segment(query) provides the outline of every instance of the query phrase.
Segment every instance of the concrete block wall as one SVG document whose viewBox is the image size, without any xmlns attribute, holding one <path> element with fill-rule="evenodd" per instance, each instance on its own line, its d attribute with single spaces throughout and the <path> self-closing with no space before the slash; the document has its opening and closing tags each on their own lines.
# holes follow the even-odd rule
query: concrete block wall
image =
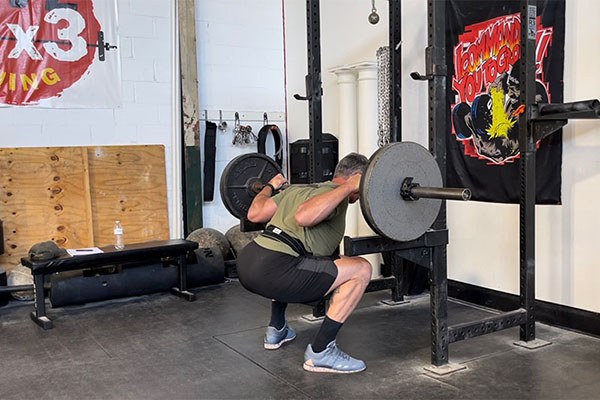
<svg viewBox="0 0 600 400">
<path fill-rule="evenodd" d="M 166 171 L 170 210 L 174 207 L 171 201 L 173 186 L 170 178 L 172 165 L 171 157 L 172 115 L 172 81 L 173 57 L 172 53 L 174 0 L 117 0 L 119 38 L 118 42 L 122 73 L 121 87 L 122 91 L 122 106 L 114 109 L 46 109 L 27 107 L 0 107 L 0 147 L 77 146 L 100 145 L 164 144 L 166 153 Z"/>
</svg>

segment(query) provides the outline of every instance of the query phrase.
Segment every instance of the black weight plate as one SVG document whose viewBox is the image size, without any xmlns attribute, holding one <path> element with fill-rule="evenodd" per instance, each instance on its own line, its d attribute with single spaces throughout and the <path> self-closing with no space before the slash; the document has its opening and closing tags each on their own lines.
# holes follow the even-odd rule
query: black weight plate
<svg viewBox="0 0 600 400">
<path fill-rule="evenodd" d="M 282 171 L 273 159 L 263 154 L 257 153 L 251 153 L 238 156 L 229 162 L 225 168 L 221 177 L 220 184 L 220 192 L 223 203 L 227 209 L 231 214 L 239 219 L 246 218 L 248 210 L 258 190 L 271 179 Z"/>
<path fill-rule="evenodd" d="M 360 201 L 361 209 L 366 221 L 373 230 L 384 237 L 399 241 L 409 241 L 420 237 L 434 222 L 439 212 L 441 200 L 424 198 L 414 201 L 403 200 L 400 195 L 402 181 L 407 177 L 413 177 L 413 181 L 423 187 L 442 187 L 442 179 L 440 170 L 435 160 L 428 150 L 416 143 L 408 142 L 396 142 L 385 146 L 379 149 L 372 155 L 368 166 L 362 177 L 360 187 Z"/>
</svg>

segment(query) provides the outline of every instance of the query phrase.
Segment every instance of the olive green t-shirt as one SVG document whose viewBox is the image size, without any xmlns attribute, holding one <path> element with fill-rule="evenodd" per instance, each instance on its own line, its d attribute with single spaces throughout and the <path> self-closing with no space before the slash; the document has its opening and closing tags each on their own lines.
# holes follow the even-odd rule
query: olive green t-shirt
<svg viewBox="0 0 600 400">
<path fill-rule="evenodd" d="M 348 198 L 341 202 L 330 216 L 320 223 L 311 227 L 302 227 L 297 224 L 294 216 L 300 204 L 317 195 L 333 190 L 337 185 L 331 182 L 325 182 L 316 184 L 304 185 L 292 185 L 272 198 L 276 203 L 278 207 L 276 212 L 269 223 L 281 229 L 291 236 L 297 238 L 303 243 L 306 250 L 316 256 L 331 256 L 339 245 L 344 235 L 345 229 L 345 216 L 348 204 Z M 273 239 L 263 236 L 259 236 L 254 240 L 263 247 L 295 256 L 299 255 L 285 244 Z"/>
</svg>

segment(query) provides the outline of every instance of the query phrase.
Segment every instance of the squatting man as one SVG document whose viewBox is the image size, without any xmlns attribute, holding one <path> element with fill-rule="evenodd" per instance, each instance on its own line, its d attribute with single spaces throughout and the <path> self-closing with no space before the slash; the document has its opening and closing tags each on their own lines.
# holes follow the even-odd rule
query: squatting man
<svg viewBox="0 0 600 400">
<path fill-rule="evenodd" d="M 372 270 L 370 263 L 362 257 L 338 256 L 336 251 L 345 232 L 345 217 L 348 204 L 358 201 L 360 180 L 369 162 L 365 156 L 351 153 L 339 161 L 331 181 L 308 185 L 290 185 L 284 190 L 279 191 L 287 181 L 283 175 L 279 174 L 272 178 L 253 199 L 247 215 L 248 220 L 255 223 L 268 223 L 263 233 L 241 251 L 237 264 L 239 279 L 242 285 L 251 292 L 272 299 L 271 316 L 264 340 L 264 349 L 277 349 L 283 344 L 296 338 L 296 334 L 285 318 L 285 311 L 288 303 L 314 304 L 331 293 L 330 304 L 323 322 L 315 338 L 305 351 L 303 369 L 314 372 L 351 373 L 363 371 L 366 367 L 365 363 L 346 354 L 336 344 L 337 333 L 357 305 L 370 281 Z"/>
</svg>

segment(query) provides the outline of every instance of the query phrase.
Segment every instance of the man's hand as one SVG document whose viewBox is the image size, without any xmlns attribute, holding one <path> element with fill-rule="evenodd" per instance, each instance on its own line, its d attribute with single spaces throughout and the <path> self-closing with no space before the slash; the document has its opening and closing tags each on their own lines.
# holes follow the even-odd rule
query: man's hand
<svg viewBox="0 0 600 400">
<path fill-rule="evenodd" d="M 247 219 L 252 222 L 257 223 L 264 223 L 269 221 L 277 210 L 277 204 L 270 198 L 275 194 L 271 187 L 276 191 L 280 190 L 283 185 L 287 183 L 287 179 L 281 174 L 276 174 L 261 190 L 254 198 L 247 213 Z"/>
<path fill-rule="evenodd" d="M 287 183 L 287 179 L 280 173 L 273 177 L 268 183 L 274 187 L 276 191 L 280 190 L 285 183 Z"/>
<path fill-rule="evenodd" d="M 351 189 L 352 193 L 353 194 L 357 194 L 359 193 L 360 185 L 362 174 L 358 173 L 353 175 L 343 184 L 346 185 Z"/>
</svg>

